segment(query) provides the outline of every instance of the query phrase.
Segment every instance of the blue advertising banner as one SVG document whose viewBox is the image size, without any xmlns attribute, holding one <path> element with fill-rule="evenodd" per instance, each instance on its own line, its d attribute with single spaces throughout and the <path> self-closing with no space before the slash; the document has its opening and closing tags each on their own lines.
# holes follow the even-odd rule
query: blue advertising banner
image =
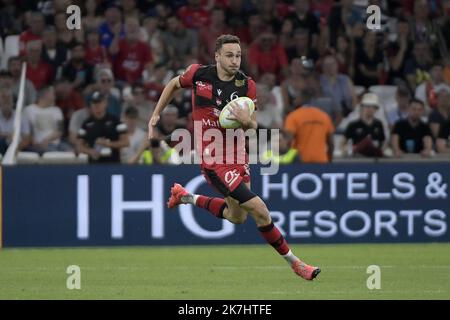
<svg viewBox="0 0 450 320">
<path fill-rule="evenodd" d="M 263 242 L 251 218 L 241 225 L 234 225 L 226 221 L 214 218 L 205 210 L 187 204 L 171 210 L 165 206 L 173 182 L 181 183 L 192 192 L 213 196 L 220 196 L 207 184 L 196 165 L 168 166 L 87 166 L 27 166 L 3 167 L 3 243 L 4 247 L 146 245 L 229 244 L 251 244 Z M 449 221 L 450 211 L 449 192 L 450 172 L 448 164 L 405 164 L 383 163 L 370 164 L 294 165 L 281 167 L 276 175 L 261 175 L 258 166 L 252 167 L 252 188 L 266 203 L 276 224 L 290 243 L 411 242 L 450 242 Z"/>
</svg>

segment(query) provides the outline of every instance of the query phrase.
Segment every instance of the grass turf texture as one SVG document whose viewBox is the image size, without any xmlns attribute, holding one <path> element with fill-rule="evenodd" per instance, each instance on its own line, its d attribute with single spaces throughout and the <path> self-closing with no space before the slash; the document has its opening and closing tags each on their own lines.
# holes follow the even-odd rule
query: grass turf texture
<svg viewBox="0 0 450 320">
<path fill-rule="evenodd" d="M 296 276 L 282 259 L 268 245 L 242 246 L 151 247 L 60 249 L 4 249 L 0 251 L 0 299 L 292 299 L 450 299 L 450 244 L 354 244 L 350 245 L 291 245 L 292 249 L 307 262 L 321 267 L 322 273 L 311 283 Z M 368 290 L 365 283 L 370 275 L 366 273 L 367 265 L 378 264 L 381 268 L 381 290 Z M 81 290 L 67 290 L 66 285 L 68 265 L 78 265 L 81 269 Z"/>
</svg>

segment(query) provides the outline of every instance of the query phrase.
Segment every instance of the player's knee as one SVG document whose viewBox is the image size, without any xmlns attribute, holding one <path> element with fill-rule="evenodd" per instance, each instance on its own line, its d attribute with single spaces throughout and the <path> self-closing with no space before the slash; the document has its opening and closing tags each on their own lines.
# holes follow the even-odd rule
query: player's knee
<svg viewBox="0 0 450 320">
<path fill-rule="evenodd" d="M 245 215 L 241 215 L 233 217 L 232 218 L 231 222 L 235 224 L 244 224 L 246 221 L 247 220 L 247 216 Z"/>
<path fill-rule="evenodd" d="M 266 222 L 270 223 L 270 214 L 268 209 L 266 205 L 262 200 L 261 198 L 257 197 L 256 197 L 245 204 L 246 209 L 250 212 L 252 216 L 257 222 L 259 221 L 263 223 Z"/>
</svg>

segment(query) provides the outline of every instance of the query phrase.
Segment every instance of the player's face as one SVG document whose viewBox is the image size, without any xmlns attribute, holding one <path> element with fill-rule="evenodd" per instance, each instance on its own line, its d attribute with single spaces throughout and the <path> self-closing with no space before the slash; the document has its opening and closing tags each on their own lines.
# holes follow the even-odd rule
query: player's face
<svg viewBox="0 0 450 320">
<path fill-rule="evenodd" d="M 228 43 L 223 45 L 221 49 L 216 53 L 216 61 L 219 67 L 229 75 L 235 75 L 239 70 L 241 62 L 241 49 L 239 44 L 233 43 Z"/>
</svg>

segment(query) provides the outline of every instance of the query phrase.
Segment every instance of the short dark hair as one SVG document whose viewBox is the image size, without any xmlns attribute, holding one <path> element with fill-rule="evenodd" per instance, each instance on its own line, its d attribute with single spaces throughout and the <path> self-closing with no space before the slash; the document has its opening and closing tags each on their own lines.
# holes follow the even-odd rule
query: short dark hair
<svg viewBox="0 0 450 320">
<path fill-rule="evenodd" d="M 240 45 L 240 40 L 237 36 L 229 34 L 225 34 L 220 36 L 216 39 L 215 48 L 215 52 L 217 52 L 221 49 L 224 44 L 231 43 L 235 43 Z"/>
<path fill-rule="evenodd" d="M 138 110 L 137 108 L 133 106 L 128 106 L 130 107 L 127 107 L 124 113 L 126 117 L 134 119 L 138 118 L 139 114 Z"/>
<path fill-rule="evenodd" d="M 424 109 L 425 105 L 423 101 L 419 99 L 415 98 L 411 98 L 409 103 L 410 105 L 414 103 L 420 104 Z"/>
</svg>

